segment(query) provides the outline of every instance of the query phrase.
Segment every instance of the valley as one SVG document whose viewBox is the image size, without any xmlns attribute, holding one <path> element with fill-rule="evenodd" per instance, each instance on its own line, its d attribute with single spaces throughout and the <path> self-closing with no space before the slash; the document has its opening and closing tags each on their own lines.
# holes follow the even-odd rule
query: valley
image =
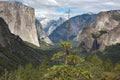
<svg viewBox="0 0 120 80">
<path fill-rule="evenodd" d="M 49 13 L 49 17 L 42 17 L 36 16 L 36 8 L 32 8 L 35 7 L 30 5 L 25 4 L 26 0 L 21 1 L 0 1 L 0 80 L 120 80 L 120 9 L 108 10 L 104 11 L 100 11 L 97 13 L 85 13 L 73 16 L 71 11 L 70 15 L 67 11 L 67 17 L 60 15 L 64 13 L 58 11 L 62 10 L 55 10 L 60 13 L 55 13 L 58 15 L 57 18 L 52 18 L 53 16 L 50 17 L 51 13 Z M 48 6 L 48 4 L 40 4 L 43 6 Z M 52 10 L 55 6 L 56 5 L 52 5 Z M 69 32 L 68 27 L 71 27 Z M 39 3 L 45 3 L 42 1 Z M 43 9 L 40 7 L 41 11 Z M 54 17 L 56 16 L 54 12 Z M 32 4 L 34 4 L 34 0 L 33 2 Z M 37 4 L 36 2 L 36 6 L 38 6 Z M 48 15 L 47 13 L 44 14 Z M 69 42 L 68 37 L 70 40 Z"/>
</svg>

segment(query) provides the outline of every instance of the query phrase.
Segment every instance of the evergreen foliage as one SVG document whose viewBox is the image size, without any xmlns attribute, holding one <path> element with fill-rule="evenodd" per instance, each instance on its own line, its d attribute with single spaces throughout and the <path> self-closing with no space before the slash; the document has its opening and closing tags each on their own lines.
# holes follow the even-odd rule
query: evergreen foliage
<svg viewBox="0 0 120 80">
<path fill-rule="evenodd" d="M 89 53 L 85 53 L 87 54 L 83 56 L 85 57 L 81 57 L 79 54 L 77 49 L 72 49 L 72 47 L 71 43 L 65 42 L 64 41 L 61 45 L 64 49 L 59 48 L 61 49 L 54 51 L 58 53 L 54 54 L 50 54 L 50 52 L 49 51 L 45 52 L 46 56 L 45 54 L 44 57 L 39 66 L 34 66 L 34 65 L 30 63 L 25 66 L 21 65 L 20 64 L 16 70 L 3 69 L 5 70 L 2 73 L 1 71 L 0 80 L 120 80 L 120 60 L 119 56 L 120 44 L 118 44 L 106 47 L 105 51 L 103 52 L 101 52 L 97 51 L 91 54 Z M 66 55 L 66 48 L 69 48 L 69 55 Z M 53 57 L 50 59 L 51 55 Z M 67 60 L 67 65 L 66 63 Z M 10 55 L 12 55 L 11 53 Z M 2 48 L 1 49 L 2 51 Z"/>
</svg>

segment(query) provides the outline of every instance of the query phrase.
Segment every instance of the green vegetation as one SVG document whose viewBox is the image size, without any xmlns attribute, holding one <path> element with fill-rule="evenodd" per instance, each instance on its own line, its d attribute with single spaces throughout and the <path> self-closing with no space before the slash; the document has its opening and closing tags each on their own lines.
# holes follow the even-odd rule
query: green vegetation
<svg viewBox="0 0 120 80">
<path fill-rule="evenodd" d="M 120 44 L 116 44 L 116 45 L 107 46 L 104 52 L 104 56 L 105 58 L 109 58 L 112 62 L 114 64 L 120 62 Z"/>
<path fill-rule="evenodd" d="M 36 49 L 39 53 L 39 49 L 43 54 L 45 54 L 41 62 L 43 63 L 39 63 L 39 66 L 35 66 L 31 64 L 27 64 L 26 66 L 19 65 L 17 69 L 15 70 L 9 70 L 9 68 L 7 68 L 1 73 L 0 80 L 119 80 L 120 78 L 120 53 L 120 44 L 118 44 L 106 47 L 105 51 L 102 52 L 98 51 L 94 51 L 94 53 L 86 53 L 86 55 L 84 55 L 83 53 L 84 57 L 82 57 L 82 54 L 79 54 L 77 49 L 72 48 L 72 44 L 67 42 L 62 42 L 61 45 L 62 47 L 59 46 L 57 47 L 54 46 L 50 48 L 46 47 L 46 49 L 41 50 L 43 49 L 38 48 Z M 0 48 L 2 51 L 3 49 L 4 48 Z M 11 65 L 10 63 L 7 64 Z M 11 55 L 13 54 L 8 54 Z M 8 65 L 3 65 L 6 66 Z M 51 51 L 50 53 L 50 49 Z M 69 51 L 69 55 L 68 53 Z M 2 61 L 1 59 L 0 61 Z M 56 54 L 53 54 L 54 53 Z"/>
<path fill-rule="evenodd" d="M 99 31 L 91 34 L 94 39 L 97 38 L 98 38 L 104 34 L 106 34 L 108 31 L 106 29 L 102 29 Z"/>
<path fill-rule="evenodd" d="M 114 14 L 113 13 L 112 18 L 118 21 L 120 21 L 120 14 Z"/>
<path fill-rule="evenodd" d="M 70 43 L 66 42 L 62 42 L 61 45 L 62 46 L 64 47 L 65 51 L 66 52 L 58 52 L 57 54 L 53 55 L 52 60 L 54 60 L 58 59 L 59 63 L 58 64 L 53 66 L 48 69 L 46 74 L 45 75 L 45 79 L 50 80 L 90 80 L 92 79 L 92 75 L 87 71 L 82 70 L 78 65 L 77 67 L 77 65 L 82 63 L 84 60 L 85 59 L 81 58 L 75 54 L 71 53 L 73 52 L 70 53 L 70 48 L 72 47 Z"/>
</svg>

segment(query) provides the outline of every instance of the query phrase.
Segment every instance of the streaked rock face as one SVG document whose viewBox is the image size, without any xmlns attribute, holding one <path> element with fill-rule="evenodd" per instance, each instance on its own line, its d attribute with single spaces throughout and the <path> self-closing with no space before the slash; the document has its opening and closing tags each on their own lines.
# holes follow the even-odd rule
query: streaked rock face
<svg viewBox="0 0 120 80">
<path fill-rule="evenodd" d="M 42 27 L 41 23 L 36 19 L 36 21 L 35 22 L 37 31 L 38 37 L 40 44 L 44 42 L 46 45 L 46 43 L 52 45 L 53 45 L 52 41 L 49 39 Z"/>
<path fill-rule="evenodd" d="M 39 46 L 39 42 L 37 36 L 37 32 L 35 26 L 35 18 L 34 9 L 28 6 L 21 4 L 23 3 L 15 2 L 9 2 L 1 1 L 0 4 L 0 17 L 1 17 L 5 20 L 8 25 L 11 32 L 16 35 L 19 35 L 20 37 L 21 38 L 25 41 L 29 42 L 35 45 Z"/>
<path fill-rule="evenodd" d="M 15 40 L 19 42 L 23 42 L 21 38 L 20 37 L 15 35 L 11 33 L 8 27 L 8 25 L 4 20 L 4 19 L 0 17 L 0 46 L 5 47 L 9 47 L 14 45 L 12 44 L 16 41 L 13 40 Z"/>
<path fill-rule="evenodd" d="M 117 43 L 120 43 L 120 23 L 118 26 L 111 30 L 106 34 L 105 34 L 98 39 L 98 41 L 101 46 L 100 45 L 100 50 L 104 50 L 105 46 L 113 45 Z"/>
<path fill-rule="evenodd" d="M 79 33 L 77 37 L 79 39 L 77 40 L 79 43 L 84 42 L 86 46 L 86 47 L 90 48 L 88 49 L 92 48 L 92 47 L 94 40 L 95 39 L 93 39 L 91 34 L 99 31 L 103 29 L 105 29 L 108 31 L 106 32 L 108 33 L 104 34 L 97 39 L 100 46 L 100 48 L 98 49 L 103 50 L 105 49 L 105 46 L 114 45 L 112 44 L 120 43 L 120 34 L 119 36 L 120 32 L 120 10 L 112 10 L 114 11 L 101 12 L 99 13 L 93 23 L 91 23 L 86 27 L 84 28 L 82 32 Z"/>
<path fill-rule="evenodd" d="M 94 25 L 96 29 L 101 30 L 103 28 L 109 30 L 111 30 L 115 28 L 119 23 L 120 22 L 114 19 L 113 18 L 114 15 L 120 14 L 118 10 L 118 12 L 116 11 L 109 11 L 107 12 L 103 12 L 99 13 L 97 17 Z"/>
</svg>

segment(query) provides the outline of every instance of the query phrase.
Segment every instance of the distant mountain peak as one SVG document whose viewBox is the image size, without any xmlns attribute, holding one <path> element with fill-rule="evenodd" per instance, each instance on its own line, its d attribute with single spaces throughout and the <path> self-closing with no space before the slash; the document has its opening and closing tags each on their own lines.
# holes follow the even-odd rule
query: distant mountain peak
<svg viewBox="0 0 120 80">
<path fill-rule="evenodd" d="M 89 12 L 85 14 L 91 15 L 95 14 L 93 12 Z"/>
<path fill-rule="evenodd" d="M 62 17 L 58 17 L 60 18 L 58 20 L 50 19 L 52 18 L 48 18 L 44 17 L 46 18 L 38 19 L 42 25 L 44 29 L 44 30 L 48 36 L 61 24 L 66 21 L 66 18 Z"/>
<path fill-rule="evenodd" d="M 92 21 L 93 21 L 93 19 L 97 16 L 95 14 L 91 15 L 87 14 L 81 14 L 83 15 L 78 15 L 74 17 L 70 18 L 70 25 L 71 25 L 70 29 L 71 27 L 70 32 L 70 39 L 72 40 L 76 37 L 80 30 L 82 30 L 82 28 L 88 24 Z M 59 42 L 61 40 L 66 41 L 67 39 L 67 33 L 68 21 L 67 20 L 64 22 L 55 29 L 49 36 L 50 39 L 54 42 Z"/>
</svg>

